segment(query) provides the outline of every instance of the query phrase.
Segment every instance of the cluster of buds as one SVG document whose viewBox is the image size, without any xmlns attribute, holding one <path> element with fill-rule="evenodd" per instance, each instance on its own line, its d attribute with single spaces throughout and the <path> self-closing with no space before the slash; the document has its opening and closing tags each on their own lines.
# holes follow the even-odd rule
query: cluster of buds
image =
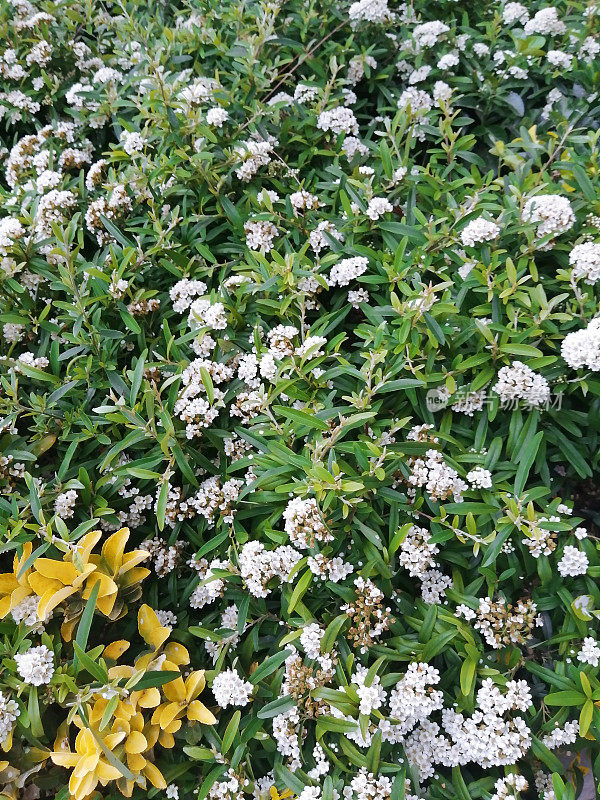
<svg viewBox="0 0 600 800">
<path fill-rule="evenodd" d="M 391 608 L 383 606 L 384 595 L 370 580 L 359 577 L 354 582 L 356 596 L 355 600 L 342 606 L 342 609 L 352 621 L 352 625 L 348 631 L 347 637 L 362 653 L 366 653 L 373 644 L 375 639 L 379 637 L 390 625 L 394 621 L 391 615 Z"/>
</svg>

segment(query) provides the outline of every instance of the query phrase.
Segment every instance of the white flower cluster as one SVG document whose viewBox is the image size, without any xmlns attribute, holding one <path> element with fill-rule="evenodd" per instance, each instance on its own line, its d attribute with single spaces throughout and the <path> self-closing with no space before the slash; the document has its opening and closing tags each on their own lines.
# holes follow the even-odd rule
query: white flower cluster
<svg viewBox="0 0 600 800">
<path fill-rule="evenodd" d="M 208 794 L 208 800 L 244 800 L 245 796 L 244 789 L 244 783 L 236 774 L 235 770 L 230 767 L 225 773 L 222 780 L 218 780 L 212 784 Z"/>
<path fill-rule="evenodd" d="M 359 698 L 359 713 L 369 716 L 375 710 L 379 709 L 386 700 L 387 694 L 382 686 L 379 676 L 375 676 L 368 687 L 365 683 L 368 673 L 368 669 L 359 664 L 352 679 L 352 683 L 356 686 L 356 691 Z"/>
<path fill-rule="evenodd" d="M 11 614 L 16 624 L 23 624 L 37 632 L 43 630 L 44 624 L 47 618 L 41 619 L 38 614 L 38 607 L 40 598 L 36 593 L 25 598 L 12 609 Z"/>
<path fill-rule="evenodd" d="M 558 12 L 556 8 L 552 6 L 541 8 L 524 26 L 524 33 L 527 35 L 536 34 L 549 35 L 559 35 L 566 33 L 566 27 L 565 23 L 558 19 Z"/>
<path fill-rule="evenodd" d="M 399 561 L 400 565 L 406 569 L 411 577 L 418 577 L 422 579 L 427 570 L 437 565 L 434 557 L 439 551 L 437 545 L 430 542 L 431 534 L 426 529 L 413 525 L 409 529 L 405 537 L 400 546 L 400 550 Z"/>
<path fill-rule="evenodd" d="M 461 232 L 460 237 L 463 245 L 473 247 L 478 243 L 494 240 L 500 233 L 500 225 L 483 217 L 479 217 L 470 221 Z"/>
<path fill-rule="evenodd" d="M 342 795 L 344 800 L 388 800 L 392 794 L 392 781 L 388 777 L 381 775 L 376 775 L 367 771 L 363 766 L 352 779 L 349 785 L 344 787 Z"/>
<path fill-rule="evenodd" d="M 225 584 L 222 578 L 214 573 L 214 570 L 228 570 L 229 566 L 229 562 L 218 559 L 214 559 L 210 563 L 206 559 L 192 560 L 191 566 L 195 567 L 201 582 L 195 589 L 190 597 L 189 604 L 191 608 L 200 609 L 216 600 L 222 596 Z"/>
<path fill-rule="evenodd" d="M 325 337 L 317 336 L 307 336 L 302 344 L 295 348 L 294 354 L 302 358 L 309 357 L 313 359 L 323 355 L 323 347 L 327 344 L 327 340 Z"/>
<path fill-rule="evenodd" d="M 174 406 L 174 412 L 186 425 L 186 438 L 191 439 L 200 435 L 203 429 L 208 427 L 217 418 L 220 408 L 224 407 L 224 392 L 215 385 L 228 381 L 233 377 L 234 373 L 232 369 L 226 365 L 204 359 L 194 359 L 184 371 L 181 376 L 183 387 Z M 212 384 L 212 399 L 209 401 L 203 374 L 209 376 Z"/>
<path fill-rule="evenodd" d="M 44 645 L 39 646 L 30 648 L 23 653 L 17 654 L 14 657 L 17 664 L 17 669 L 20 676 L 28 685 L 39 686 L 50 683 L 54 673 L 54 654 Z"/>
<path fill-rule="evenodd" d="M 414 460 L 411 467 L 411 473 L 408 478 L 409 486 L 417 488 L 424 488 L 433 500 L 445 500 L 451 497 L 457 502 L 461 502 L 463 493 L 468 487 L 455 470 L 446 464 L 440 451 L 431 449 L 427 451 L 424 458 L 419 457 Z"/>
<path fill-rule="evenodd" d="M 0 220 L 0 255 L 4 256 L 13 246 L 15 242 L 22 238 L 25 233 L 25 229 L 18 219 L 11 217 L 6 217 Z"/>
<path fill-rule="evenodd" d="M 569 263 L 572 268 L 572 279 L 577 280 L 583 278 L 585 283 L 589 285 L 595 284 L 600 278 L 600 244 L 589 242 L 576 245 L 569 254 Z"/>
<path fill-rule="evenodd" d="M 198 298 L 191 303 L 188 319 L 188 324 L 191 330 L 206 328 L 216 330 L 224 330 L 227 326 L 227 315 L 223 303 L 219 302 L 212 302 L 207 298 Z"/>
<path fill-rule="evenodd" d="M 330 558 L 318 553 L 317 555 L 308 557 L 307 564 L 313 574 L 327 580 L 337 583 L 352 574 L 354 568 L 351 564 L 344 562 L 342 558 L 338 556 L 333 558 Z"/>
<path fill-rule="evenodd" d="M 124 151 L 129 155 L 133 155 L 142 152 L 148 141 L 138 132 L 134 131 L 130 132 L 126 131 L 121 132 L 120 140 Z"/>
<path fill-rule="evenodd" d="M 509 2 L 503 7 L 502 14 L 502 18 L 504 23 L 509 26 L 516 22 L 517 22 L 524 26 L 529 19 L 529 13 L 526 7 L 522 4 L 518 2 Z"/>
<path fill-rule="evenodd" d="M 301 754 L 298 733 L 300 725 L 300 715 L 297 707 L 294 707 L 283 714 L 279 714 L 273 718 L 273 737 L 275 740 L 278 752 L 290 760 L 290 769 L 294 768 L 299 769 L 301 765 Z"/>
<path fill-rule="evenodd" d="M 181 489 L 173 486 L 169 488 L 166 511 L 166 523 L 173 528 L 177 522 L 199 515 L 204 517 L 210 526 L 214 525 L 219 517 L 227 523 L 233 522 L 234 512 L 231 507 L 235 502 L 244 485 L 241 480 L 232 478 L 222 484 L 218 477 L 214 476 L 202 482 L 196 494 L 189 497 L 185 500 L 181 500 Z"/>
<path fill-rule="evenodd" d="M 253 689 L 253 684 L 241 678 L 236 669 L 226 669 L 218 674 L 213 681 L 212 690 L 216 701 L 219 706 L 224 709 L 229 705 L 234 706 L 246 706 L 250 701 Z"/>
<path fill-rule="evenodd" d="M 359 130 L 358 123 L 352 110 L 345 107 L 339 107 L 331 110 L 327 110 L 320 113 L 317 122 L 317 127 L 325 132 L 330 131 L 336 135 L 343 134 L 358 136 Z"/>
<path fill-rule="evenodd" d="M 321 653 L 321 640 L 324 634 L 324 632 L 320 626 L 316 623 L 311 623 L 303 627 L 300 637 L 301 644 L 308 658 L 315 660 L 318 659 Z"/>
<path fill-rule="evenodd" d="M 492 487 L 492 476 L 490 471 L 480 466 L 478 466 L 467 473 L 466 478 L 473 488 L 478 489 L 487 489 Z"/>
<path fill-rule="evenodd" d="M 499 370 L 497 383 L 492 388 L 498 395 L 502 403 L 510 404 L 521 400 L 531 407 L 538 407 L 548 402 L 550 395 L 550 387 L 546 379 L 532 370 L 520 361 L 516 361 L 510 366 L 503 367 Z"/>
<path fill-rule="evenodd" d="M 261 250 L 261 252 L 269 252 L 273 247 L 274 240 L 277 235 L 277 228 L 272 222 L 265 220 L 249 220 L 244 223 L 244 228 L 246 235 L 246 245 L 253 250 Z"/>
<path fill-rule="evenodd" d="M 288 582 L 291 571 L 302 557 L 300 553 L 291 546 L 280 546 L 271 551 L 266 550 L 262 542 L 252 541 L 244 545 L 239 556 L 239 566 L 241 575 L 249 592 L 255 597 L 267 597 L 271 590 L 266 586 L 272 578 L 278 578 L 280 583 Z"/>
<path fill-rule="evenodd" d="M 344 237 L 330 221 L 323 221 L 318 224 L 316 229 L 309 234 L 309 240 L 312 248 L 318 256 L 323 248 L 330 248 L 330 239 L 334 239 L 340 242 L 344 242 Z"/>
<path fill-rule="evenodd" d="M 330 272 L 328 279 L 329 287 L 349 285 L 350 281 L 365 273 L 368 268 L 368 261 L 367 257 L 358 256 L 344 259 L 343 259 L 333 266 Z"/>
<path fill-rule="evenodd" d="M 425 136 L 424 132 L 418 124 L 424 121 L 428 113 L 433 107 L 433 98 L 429 93 L 423 90 L 410 86 L 402 92 L 398 100 L 398 108 L 410 114 L 413 120 L 417 125 L 414 131 L 416 137 L 420 140 L 424 140 Z"/>
<path fill-rule="evenodd" d="M 443 705 L 443 695 L 441 691 L 431 688 L 440 682 L 440 674 L 437 669 L 424 662 L 414 662 L 409 664 L 406 673 L 390 693 L 390 713 L 394 721 L 397 721 L 386 734 L 385 738 L 391 741 L 401 742 L 408 733 L 420 722 L 424 721 L 435 711 L 442 709 Z"/>
<path fill-rule="evenodd" d="M 377 69 L 377 61 L 371 56 L 358 55 L 351 59 L 348 66 L 348 81 L 354 85 L 361 81 L 365 74 L 365 65 L 370 69 Z"/>
<path fill-rule="evenodd" d="M 318 197 L 304 189 L 301 189 L 289 195 L 289 199 L 295 214 L 300 211 L 317 210 L 321 204 Z"/>
<path fill-rule="evenodd" d="M 314 548 L 316 542 L 325 543 L 333 540 L 333 536 L 329 532 L 323 520 L 315 498 L 302 499 L 298 497 L 290 500 L 283 514 L 285 525 L 284 529 L 293 544 L 300 549 Z"/>
<path fill-rule="evenodd" d="M 573 744 L 576 740 L 579 734 L 579 725 L 578 721 L 572 721 L 566 723 L 563 727 L 557 726 L 548 734 L 542 737 L 542 742 L 549 750 L 555 750 L 566 745 Z"/>
<path fill-rule="evenodd" d="M 434 47 L 441 37 L 450 30 L 449 26 L 439 20 L 435 20 L 428 22 L 417 25 L 413 30 L 412 37 L 417 49 L 428 48 Z"/>
<path fill-rule="evenodd" d="M 166 610 L 157 610 L 155 612 L 161 626 L 170 630 L 172 630 L 177 624 L 177 617 L 172 611 Z"/>
<path fill-rule="evenodd" d="M 531 635 L 534 627 L 541 625 L 541 619 L 537 614 L 537 605 L 529 599 L 517 601 L 514 607 L 506 602 L 502 597 L 495 601 L 487 597 L 479 599 L 477 612 L 465 605 L 459 605 L 456 609 L 456 616 L 463 616 L 467 621 L 475 620 L 473 627 L 481 633 L 488 645 L 494 649 L 500 649 L 504 646 L 524 643 Z"/>
<path fill-rule="evenodd" d="M 600 662 L 600 648 L 593 637 L 587 636 L 583 641 L 582 647 L 577 656 L 578 662 L 590 664 L 595 667 L 598 667 Z"/>
<path fill-rule="evenodd" d="M 72 517 L 74 512 L 74 508 L 77 501 L 77 494 L 75 490 L 69 490 L 60 494 L 56 498 L 54 506 L 54 511 L 56 515 L 64 519 Z"/>
<path fill-rule="evenodd" d="M 528 781 L 521 775 L 512 773 L 503 778 L 498 779 L 494 786 L 494 793 L 489 800 L 518 800 L 517 795 L 521 792 L 528 790 Z"/>
<path fill-rule="evenodd" d="M 571 332 L 566 336 L 561 344 L 561 355 L 568 365 L 575 370 L 585 367 L 595 372 L 600 371 L 600 317 L 591 320 L 586 328 Z"/>
<path fill-rule="evenodd" d="M 242 163 L 236 170 L 236 174 L 237 178 L 245 182 L 250 181 L 256 174 L 261 167 L 269 164 L 274 148 L 273 143 L 266 141 L 257 141 L 249 140 L 235 147 L 235 152 Z"/>
<path fill-rule="evenodd" d="M 179 281 L 170 289 L 169 294 L 172 304 L 173 310 L 178 313 L 182 313 L 189 309 L 191 304 L 195 298 L 206 294 L 207 286 L 203 281 L 197 280 L 183 279 Z"/>
<path fill-rule="evenodd" d="M 513 764 L 525 755 L 531 744 L 531 733 L 522 717 L 505 718 L 505 714 L 511 710 L 524 710 L 531 702 L 531 696 L 524 681 L 508 681 L 506 688 L 508 693 L 504 697 L 490 679 L 486 679 L 477 694 L 477 708 L 470 718 L 451 709 L 443 709 L 441 726 L 430 720 L 424 721 L 406 740 L 405 749 L 409 762 L 418 769 L 421 781 L 434 775 L 436 763 L 448 767 L 460 766 L 475 763 L 486 769 L 491 767 Z"/>
<path fill-rule="evenodd" d="M 4 743 L 11 733 L 13 728 L 13 724 L 19 716 L 20 712 L 18 704 L 13 700 L 7 697 L 0 690 L 0 744 Z"/>
<path fill-rule="evenodd" d="M 369 201 L 366 213 L 369 218 L 374 221 L 378 220 L 382 216 L 386 213 L 393 211 L 393 206 L 386 198 L 378 197 L 374 197 Z"/>
<path fill-rule="evenodd" d="M 584 552 L 573 546 L 566 545 L 563 551 L 562 557 L 557 566 L 559 572 L 562 577 L 575 577 L 586 574 L 589 565 L 589 561 L 587 556 Z"/>
<path fill-rule="evenodd" d="M 422 575 L 421 594 L 423 600 L 426 604 L 431 605 L 439 604 L 446 595 L 446 590 L 452 586 L 453 582 L 451 577 L 443 573 L 438 569 L 429 569 Z"/>
<path fill-rule="evenodd" d="M 388 21 L 391 17 L 391 12 L 388 6 L 387 0 L 358 0 L 349 7 L 348 13 L 350 20 L 354 22 L 364 21 L 376 23 L 380 23 Z"/>
<path fill-rule="evenodd" d="M 537 195 L 527 200 L 523 209 L 522 216 L 523 222 L 537 224 L 536 235 L 538 239 L 549 235 L 553 237 L 572 228 L 575 222 L 575 215 L 568 199 L 559 195 Z M 552 239 L 545 247 L 549 248 L 552 244 Z"/>
<path fill-rule="evenodd" d="M 206 116 L 206 121 L 208 125 L 221 128 L 225 122 L 229 119 L 229 114 L 227 110 L 219 106 L 208 109 Z"/>
</svg>

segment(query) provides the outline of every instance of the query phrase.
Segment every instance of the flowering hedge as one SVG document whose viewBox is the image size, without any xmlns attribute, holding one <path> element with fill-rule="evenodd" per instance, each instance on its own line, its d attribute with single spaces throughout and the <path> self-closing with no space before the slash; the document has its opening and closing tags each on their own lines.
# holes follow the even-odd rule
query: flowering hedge
<svg viewBox="0 0 600 800">
<path fill-rule="evenodd" d="M 120 797 L 228 800 L 517 800 L 574 800 L 600 767 L 600 556 L 598 549 L 600 446 L 600 104 L 600 5 L 576 0 L 516 2 L 282 2 L 6 0 L 0 2 L 1 274 L 0 511 L 0 799 L 113 800 Z"/>
</svg>

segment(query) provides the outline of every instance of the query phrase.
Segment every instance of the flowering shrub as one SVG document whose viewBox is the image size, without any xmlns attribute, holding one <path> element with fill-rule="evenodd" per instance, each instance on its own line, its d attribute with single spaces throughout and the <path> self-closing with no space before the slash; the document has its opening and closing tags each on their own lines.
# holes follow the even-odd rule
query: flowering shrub
<svg viewBox="0 0 600 800">
<path fill-rule="evenodd" d="M 227 800 L 444 800 L 574 800 L 600 770 L 600 554 L 598 550 L 600 444 L 600 153 L 599 108 L 600 7 L 593 1 L 508 3 L 268 2 L 96 2 L 7 0 L 0 5 L 0 121 L 4 143 L 0 168 L 1 383 L 0 528 L 0 800 L 114 800 L 119 797 Z"/>
</svg>

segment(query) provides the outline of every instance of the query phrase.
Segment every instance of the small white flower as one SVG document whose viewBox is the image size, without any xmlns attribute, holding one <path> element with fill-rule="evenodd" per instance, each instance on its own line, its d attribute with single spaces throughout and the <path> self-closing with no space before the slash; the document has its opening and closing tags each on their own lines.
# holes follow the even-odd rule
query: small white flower
<svg viewBox="0 0 600 800">
<path fill-rule="evenodd" d="M 212 689 L 216 701 L 221 708 L 225 708 L 229 705 L 236 706 L 244 706 L 248 704 L 253 690 L 253 685 L 249 682 L 242 679 L 235 669 L 227 669 L 216 676 L 213 682 Z"/>
<path fill-rule="evenodd" d="M 31 685 L 36 686 L 50 683 L 54 673 L 54 654 L 44 645 L 31 648 L 24 653 L 15 655 L 18 673 L 25 682 Z"/>
</svg>

